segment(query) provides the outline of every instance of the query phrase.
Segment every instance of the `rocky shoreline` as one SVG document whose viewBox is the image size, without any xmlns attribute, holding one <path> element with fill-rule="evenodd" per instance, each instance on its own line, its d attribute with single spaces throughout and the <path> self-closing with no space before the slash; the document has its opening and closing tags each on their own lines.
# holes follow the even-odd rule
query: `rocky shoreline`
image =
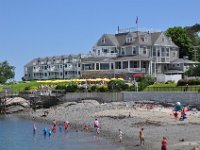
<svg viewBox="0 0 200 150">
<path fill-rule="evenodd" d="M 118 144 L 122 144 L 126 150 L 130 150 L 134 149 L 138 150 L 142 149 L 149 150 L 160 150 L 162 137 L 166 136 L 168 140 L 168 148 L 174 150 L 190 150 L 200 145 L 200 139 L 199 135 L 200 127 L 200 112 L 196 110 L 187 112 L 188 118 L 187 120 L 183 121 L 176 120 L 172 114 L 173 106 L 166 104 L 162 105 L 154 102 L 147 101 L 137 102 L 114 102 L 101 104 L 94 100 L 86 100 L 78 102 L 69 102 L 56 106 L 52 107 L 49 109 L 39 109 L 35 111 L 28 111 L 25 116 L 25 113 L 20 113 L 21 116 L 24 116 L 30 119 L 34 118 L 35 119 L 51 123 L 54 118 L 57 122 L 62 124 L 66 120 L 70 122 L 72 128 L 79 131 L 83 130 L 84 125 L 89 125 L 89 131 L 94 132 L 93 122 L 96 117 L 100 122 L 101 127 L 101 131 L 100 136 L 110 139 L 114 142 Z M 145 146 L 139 146 L 139 140 L 138 136 L 139 132 L 142 127 L 144 128 L 145 140 Z M 122 143 L 119 143 L 118 129 L 121 129 L 123 133 L 123 139 Z M 44 111 L 48 111 L 48 115 L 44 116 Z"/>
</svg>

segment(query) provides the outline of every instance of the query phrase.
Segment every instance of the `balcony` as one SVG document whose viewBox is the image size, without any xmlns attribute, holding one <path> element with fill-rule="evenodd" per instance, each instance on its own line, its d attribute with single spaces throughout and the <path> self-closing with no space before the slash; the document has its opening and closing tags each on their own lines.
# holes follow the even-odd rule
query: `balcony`
<svg viewBox="0 0 200 150">
<path fill-rule="evenodd" d="M 147 69 L 143 68 L 127 68 L 128 72 L 133 73 L 145 73 L 145 70 Z"/>
<path fill-rule="evenodd" d="M 124 69 L 115 69 L 114 72 L 117 73 L 145 73 L 145 70 L 147 69 L 143 68 L 128 68 Z"/>
<path fill-rule="evenodd" d="M 168 57 L 153 57 L 153 62 L 162 63 L 170 63 L 170 58 Z"/>
<path fill-rule="evenodd" d="M 79 67 L 68 67 L 63 69 L 66 71 L 80 71 L 82 69 Z"/>
<path fill-rule="evenodd" d="M 119 55 L 116 53 L 102 53 L 98 55 L 95 53 L 89 53 L 91 54 L 81 55 L 82 58 L 93 57 L 108 57 L 113 58 L 111 57 L 116 57 Z"/>
</svg>

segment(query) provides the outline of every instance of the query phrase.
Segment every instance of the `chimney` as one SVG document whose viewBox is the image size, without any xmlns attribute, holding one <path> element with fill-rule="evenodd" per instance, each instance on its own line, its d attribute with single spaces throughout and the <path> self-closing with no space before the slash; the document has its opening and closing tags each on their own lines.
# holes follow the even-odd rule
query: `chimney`
<svg viewBox="0 0 200 150">
<path fill-rule="evenodd" d="M 118 25 L 117 34 L 119 34 L 120 27 Z"/>
</svg>

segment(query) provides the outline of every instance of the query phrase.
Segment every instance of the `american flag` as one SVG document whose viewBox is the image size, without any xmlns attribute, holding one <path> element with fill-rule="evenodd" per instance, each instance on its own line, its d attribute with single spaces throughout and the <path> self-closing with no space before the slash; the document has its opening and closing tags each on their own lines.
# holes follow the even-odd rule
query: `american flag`
<svg viewBox="0 0 200 150">
<path fill-rule="evenodd" d="M 136 19 L 136 24 L 138 24 L 138 15 Z"/>
</svg>

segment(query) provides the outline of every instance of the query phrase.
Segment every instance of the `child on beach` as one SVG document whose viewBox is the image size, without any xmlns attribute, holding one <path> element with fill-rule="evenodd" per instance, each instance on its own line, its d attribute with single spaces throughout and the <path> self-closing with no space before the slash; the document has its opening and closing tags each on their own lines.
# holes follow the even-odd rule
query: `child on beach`
<svg viewBox="0 0 200 150">
<path fill-rule="evenodd" d="M 83 127 L 84 132 L 85 131 L 88 131 L 89 129 L 89 127 L 85 124 Z"/>
<path fill-rule="evenodd" d="M 163 137 L 161 144 L 162 144 L 161 149 L 162 150 L 167 150 L 167 138 L 165 137 Z"/>
<path fill-rule="evenodd" d="M 123 134 L 120 128 L 119 130 L 119 142 L 121 143 L 122 142 L 122 138 Z"/>
<path fill-rule="evenodd" d="M 96 133 L 99 134 L 100 134 L 100 127 L 98 119 L 95 119 L 94 124 L 93 122 L 94 126 L 95 130 L 96 128 Z"/>
<path fill-rule="evenodd" d="M 143 144 L 144 146 L 144 128 L 141 128 L 141 130 L 139 132 L 140 145 L 142 145 Z"/>
<path fill-rule="evenodd" d="M 99 134 L 100 134 L 100 127 L 97 127 L 96 129 L 96 133 Z"/>
<path fill-rule="evenodd" d="M 69 126 L 69 122 L 68 121 L 64 121 L 64 129 L 67 130 Z"/>
<path fill-rule="evenodd" d="M 175 110 L 174 115 L 175 119 L 178 119 L 178 112 L 176 111 Z"/>
<path fill-rule="evenodd" d="M 98 128 L 99 126 L 99 121 L 96 119 L 95 118 L 94 124 L 94 128 Z"/>
</svg>

